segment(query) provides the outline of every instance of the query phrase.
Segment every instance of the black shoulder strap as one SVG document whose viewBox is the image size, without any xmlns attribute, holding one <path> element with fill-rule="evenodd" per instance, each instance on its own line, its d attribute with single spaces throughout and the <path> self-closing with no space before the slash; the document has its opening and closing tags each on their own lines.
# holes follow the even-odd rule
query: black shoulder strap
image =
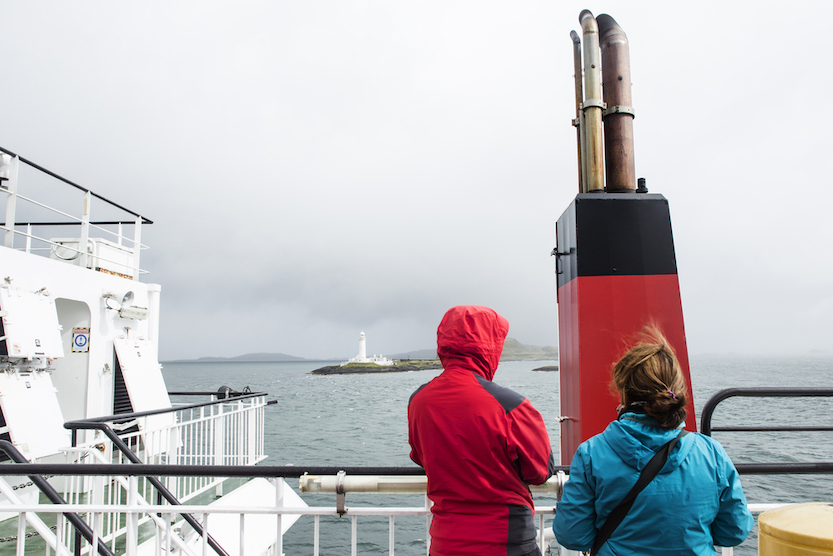
<svg viewBox="0 0 833 556">
<path fill-rule="evenodd" d="M 662 468 L 679 439 L 686 435 L 688 431 L 682 430 L 680 434 L 662 446 L 655 454 L 642 471 L 636 483 L 621 502 L 610 514 L 597 535 L 590 554 L 595 556 L 624 518 L 632 506 L 637 495 L 652 481 Z"/>
</svg>

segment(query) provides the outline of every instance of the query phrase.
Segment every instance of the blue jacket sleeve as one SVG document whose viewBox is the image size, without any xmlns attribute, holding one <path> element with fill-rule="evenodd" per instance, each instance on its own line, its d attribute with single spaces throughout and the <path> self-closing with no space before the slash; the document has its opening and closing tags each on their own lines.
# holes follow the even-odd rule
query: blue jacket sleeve
<svg viewBox="0 0 833 556">
<path fill-rule="evenodd" d="M 718 444 L 719 456 L 722 456 L 723 473 L 727 483 L 720 492 L 718 513 L 714 521 L 711 525 L 711 533 L 715 544 L 721 546 L 737 546 L 745 540 L 754 524 L 754 519 L 748 508 L 747 501 L 741 487 L 740 478 L 738 473 L 722 446 Z"/>
<path fill-rule="evenodd" d="M 557 504 L 553 528 L 556 538 L 561 545 L 570 550 L 586 551 L 591 549 L 596 536 L 595 487 L 592 476 L 591 461 L 581 445 L 572 460 L 570 471 L 570 477 L 564 487 L 564 492 L 561 499 Z"/>
</svg>

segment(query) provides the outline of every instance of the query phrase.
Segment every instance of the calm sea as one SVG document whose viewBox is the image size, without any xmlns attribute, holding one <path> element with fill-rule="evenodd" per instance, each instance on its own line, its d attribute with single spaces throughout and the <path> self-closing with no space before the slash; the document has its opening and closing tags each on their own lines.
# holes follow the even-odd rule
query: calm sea
<svg viewBox="0 0 833 556">
<path fill-rule="evenodd" d="M 406 409 L 410 394 L 441 371 L 360 375 L 309 375 L 311 370 L 331 363 L 311 362 L 243 363 L 165 363 L 162 368 L 170 391 L 216 390 L 221 386 L 267 392 L 279 403 L 266 408 L 266 465 L 413 466 L 408 456 Z M 772 358 L 728 356 L 694 356 L 690 359 L 698 426 L 700 408 L 713 393 L 728 387 L 833 387 L 833 357 Z M 833 461 L 832 433 L 723 433 L 714 433 L 735 462 L 774 462 Z M 833 424 L 833 399 L 764 399 L 733 398 L 718 406 L 712 425 L 774 423 Z M 554 451 L 558 453 L 559 373 L 532 371 L 551 362 L 506 362 L 499 367 L 494 381 L 527 396 L 545 418 Z M 833 478 L 826 476 L 747 476 L 743 477 L 744 489 L 750 502 L 785 502 L 830 501 L 833 497 Z M 425 519 L 401 517 L 396 520 L 397 556 L 424 555 Z M 350 519 L 322 518 L 321 554 L 340 556 L 349 550 Z M 359 554 L 387 554 L 387 519 L 359 519 Z M 311 553 L 312 517 L 301 519 L 285 538 L 285 551 L 287 555 Z M 348 495 L 347 503 L 358 506 L 384 502 L 396 506 L 421 506 L 422 497 L 391 497 Z M 305 495 L 310 505 L 334 506 L 334 495 Z M 757 554 L 755 533 L 735 554 L 750 555 Z M 536 504 L 554 504 L 554 499 L 537 497 Z"/>
</svg>

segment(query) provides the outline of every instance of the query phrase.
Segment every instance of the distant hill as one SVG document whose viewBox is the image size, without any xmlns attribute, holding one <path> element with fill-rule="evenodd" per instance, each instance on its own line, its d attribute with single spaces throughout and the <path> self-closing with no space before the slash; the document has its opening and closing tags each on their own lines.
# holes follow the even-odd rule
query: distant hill
<svg viewBox="0 0 833 556">
<path fill-rule="evenodd" d="M 291 361 L 301 361 L 306 359 L 281 353 L 252 353 L 233 357 L 202 357 L 194 361 L 203 362 L 268 362 Z"/>
<path fill-rule="evenodd" d="M 509 361 L 524 360 L 558 360 L 558 351 L 556 347 L 548 346 L 535 346 L 522 344 L 509 336 L 505 342 L 501 360 Z M 234 357 L 202 357 L 197 359 L 170 361 L 171 362 L 270 362 L 293 361 L 315 361 L 319 359 L 308 359 L 280 353 L 251 353 Z M 437 357 L 436 348 L 426 348 L 387 356 L 391 359 L 431 360 Z"/>
<path fill-rule="evenodd" d="M 535 346 L 522 344 L 511 337 L 507 337 L 506 339 L 501 357 L 501 361 L 507 361 L 528 360 L 532 361 L 547 360 L 558 360 L 558 351 L 557 347 L 549 346 Z"/>
<path fill-rule="evenodd" d="M 558 360 L 558 351 L 557 347 L 549 346 L 535 346 L 522 344 L 509 336 L 505 341 L 503 351 L 501 357 L 501 361 L 531 360 L 533 361 L 542 360 Z M 423 349 L 404 353 L 390 355 L 390 359 L 432 359 L 437 357 L 436 353 L 436 349 Z"/>
<path fill-rule="evenodd" d="M 388 356 L 391 359 L 395 359 L 428 360 L 437 358 L 437 352 L 436 347 L 432 349 L 424 349 L 412 351 L 404 353 L 395 354 Z"/>
</svg>

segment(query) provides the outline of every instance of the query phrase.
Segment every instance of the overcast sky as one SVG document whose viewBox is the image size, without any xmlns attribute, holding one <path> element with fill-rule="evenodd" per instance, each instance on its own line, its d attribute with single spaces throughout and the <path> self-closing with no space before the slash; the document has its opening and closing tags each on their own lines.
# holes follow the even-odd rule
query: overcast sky
<svg viewBox="0 0 833 556">
<path fill-rule="evenodd" d="M 438 320 L 451 305 L 488 304 L 509 319 L 511 336 L 526 344 L 557 345 L 557 311 L 553 257 L 554 223 L 576 194 L 574 108 L 570 33 L 582 8 L 612 15 L 628 33 L 631 49 L 637 175 L 670 201 L 689 352 L 800 353 L 827 349 L 833 336 L 833 266 L 830 251 L 833 181 L 830 176 L 833 72 L 829 71 L 833 2 L 623 2 L 355 1 L 108 2 L 2 2 L 0 14 L 2 65 L 0 144 L 155 221 L 143 231 L 147 280 L 162 284 L 161 360 L 275 351 L 310 358 L 354 356 L 359 332 L 367 333 L 367 352 L 389 354 L 434 346 Z"/>
</svg>

